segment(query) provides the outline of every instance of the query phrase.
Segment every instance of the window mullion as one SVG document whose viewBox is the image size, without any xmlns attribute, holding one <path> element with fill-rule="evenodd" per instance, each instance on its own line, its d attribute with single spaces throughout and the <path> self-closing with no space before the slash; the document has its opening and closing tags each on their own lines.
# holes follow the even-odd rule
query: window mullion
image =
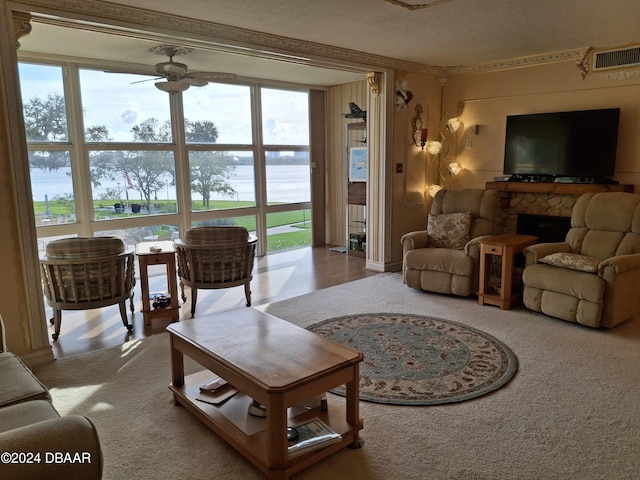
<svg viewBox="0 0 640 480">
<path fill-rule="evenodd" d="M 191 179 L 189 163 L 189 154 L 186 143 L 185 124 L 183 107 L 182 94 L 171 95 L 170 103 L 173 141 L 175 147 L 174 152 L 176 179 L 176 190 L 177 210 L 180 226 L 180 231 L 185 232 L 191 225 L 192 210 L 191 203 Z"/>
<path fill-rule="evenodd" d="M 252 85 L 252 122 L 254 150 L 254 158 L 255 180 L 256 203 L 258 208 L 258 214 L 256 217 L 256 231 L 258 239 L 258 255 L 265 255 L 267 251 L 266 212 L 266 176 L 265 155 L 262 131 L 261 99 L 260 88 L 256 85 Z"/>
<path fill-rule="evenodd" d="M 89 155 L 85 141 L 83 116 L 80 89 L 79 71 L 77 65 L 72 64 L 63 67 L 64 88 L 66 101 L 68 134 L 71 146 L 70 151 L 71 167 L 74 195 L 75 210 L 80 236 L 93 236 L 92 221 L 93 209 Z"/>
</svg>

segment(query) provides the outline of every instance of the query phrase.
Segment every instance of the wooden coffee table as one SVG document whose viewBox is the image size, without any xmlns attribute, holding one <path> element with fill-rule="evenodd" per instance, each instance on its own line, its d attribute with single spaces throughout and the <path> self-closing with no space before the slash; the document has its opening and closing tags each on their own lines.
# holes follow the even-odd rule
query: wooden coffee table
<svg viewBox="0 0 640 480">
<path fill-rule="evenodd" d="M 359 436 L 363 423 L 359 415 L 359 364 L 364 357 L 361 353 L 282 320 L 250 308 L 242 308 L 169 325 L 167 329 L 170 335 L 172 370 L 172 383 L 169 388 L 173 391 L 175 402 L 184 406 L 209 427 L 266 474 L 269 479 L 284 480 L 346 446 L 357 448 L 361 446 Z M 267 406 L 266 426 L 264 430 L 249 434 L 221 412 L 220 407 L 196 400 L 200 385 L 212 377 L 211 371 L 220 376 L 242 393 L 231 398 L 228 402 L 239 402 L 247 396 Z M 288 459 L 287 427 L 317 416 L 343 437 L 340 443 L 332 444 L 293 459 Z M 289 409 L 346 383 L 346 409 L 330 403 L 325 411 L 318 406 L 293 417 Z M 184 354 L 209 370 L 184 377 Z"/>
</svg>

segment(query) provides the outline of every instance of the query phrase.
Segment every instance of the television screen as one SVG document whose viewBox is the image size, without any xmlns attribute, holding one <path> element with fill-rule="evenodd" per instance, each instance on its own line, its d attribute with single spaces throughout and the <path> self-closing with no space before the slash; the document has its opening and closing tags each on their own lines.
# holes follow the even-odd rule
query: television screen
<svg viewBox="0 0 640 480">
<path fill-rule="evenodd" d="M 507 116 L 504 167 L 504 174 L 530 176 L 579 177 L 594 179 L 605 179 L 614 176 L 620 108 Z"/>
</svg>

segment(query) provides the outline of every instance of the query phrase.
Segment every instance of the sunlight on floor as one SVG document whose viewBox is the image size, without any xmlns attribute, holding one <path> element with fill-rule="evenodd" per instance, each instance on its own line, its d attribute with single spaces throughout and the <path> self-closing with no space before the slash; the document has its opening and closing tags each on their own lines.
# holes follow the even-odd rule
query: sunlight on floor
<svg viewBox="0 0 640 480">
<path fill-rule="evenodd" d="M 64 408 L 56 407 L 58 411 L 61 415 L 68 415 L 72 413 L 83 404 L 89 402 L 92 397 L 96 396 L 98 391 L 102 388 L 102 384 L 98 384 L 94 385 L 87 385 L 82 387 L 62 388 L 54 387 L 49 389 L 54 398 L 64 398 L 64 401 L 57 402 L 58 405 L 64 405 Z M 112 408 L 114 407 L 108 404 L 108 408 Z"/>
</svg>

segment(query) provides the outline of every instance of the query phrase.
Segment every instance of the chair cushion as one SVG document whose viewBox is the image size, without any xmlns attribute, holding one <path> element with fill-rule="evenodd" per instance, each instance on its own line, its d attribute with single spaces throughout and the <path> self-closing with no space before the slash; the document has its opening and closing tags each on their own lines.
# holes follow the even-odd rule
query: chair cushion
<svg viewBox="0 0 640 480">
<path fill-rule="evenodd" d="M 13 429 L 33 424 L 42 421 L 53 419 L 59 417 L 58 413 L 50 402 L 45 400 L 33 400 L 6 406 L 0 409 L 0 432 L 7 432 Z"/>
<path fill-rule="evenodd" d="M 0 390 L 0 407 L 27 401 L 39 399 L 46 400 L 50 400 L 50 394 L 46 388 L 35 376 L 22 360 L 14 354 L 9 352 L 0 353 L 0 384 L 2 387 Z"/>
<path fill-rule="evenodd" d="M 470 212 L 462 213 L 438 214 L 429 214 L 427 228 L 428 237 L 427 248 L 446 248 L 458 250 L 462 250 L 469 241 L 469 234 L 472 217 Z"/>
<path fill-rule="evenodd" d="M 598 270 L 599 260 L 594 258 L 573 253 L 554 253 L 541 258 L 539 262 L 558 267 L 567 268 L 573 270 L 592 273 L 596 273 Z"/>
<path fill-rule="evenodd" d="M 557 268 L 539 263 L 538 264 L 527 266 L 523 273 L 523 281 L 526 287 L 533 288 L 543 291 L 549 291 L 559 293 L 598 304 L 602 304 L 605 287 L 605 282 L 601 277 L 592 273 L 583 272 L 564 268 Z"/>
<path fill-rule="evenodd" d="M 436 272 L 441 272 L 449 274 L 470 277 L 473 275 L 474 267 L 473 259 L 462 250 L 421 248 L 407 252 L 405 259 L 405 265 L 407 270 L 412 270 Z"/>
<path fill-rule="evenodd" d="M 116 255 L 125 251 L 125 244 L 120 238 L 106 236 L 108 237 L 86 237 L 68 238 L 52 241 L 47 244 L 46 250 L 48 258 L 53 259 L 75 259 Z"/>
</svg>

